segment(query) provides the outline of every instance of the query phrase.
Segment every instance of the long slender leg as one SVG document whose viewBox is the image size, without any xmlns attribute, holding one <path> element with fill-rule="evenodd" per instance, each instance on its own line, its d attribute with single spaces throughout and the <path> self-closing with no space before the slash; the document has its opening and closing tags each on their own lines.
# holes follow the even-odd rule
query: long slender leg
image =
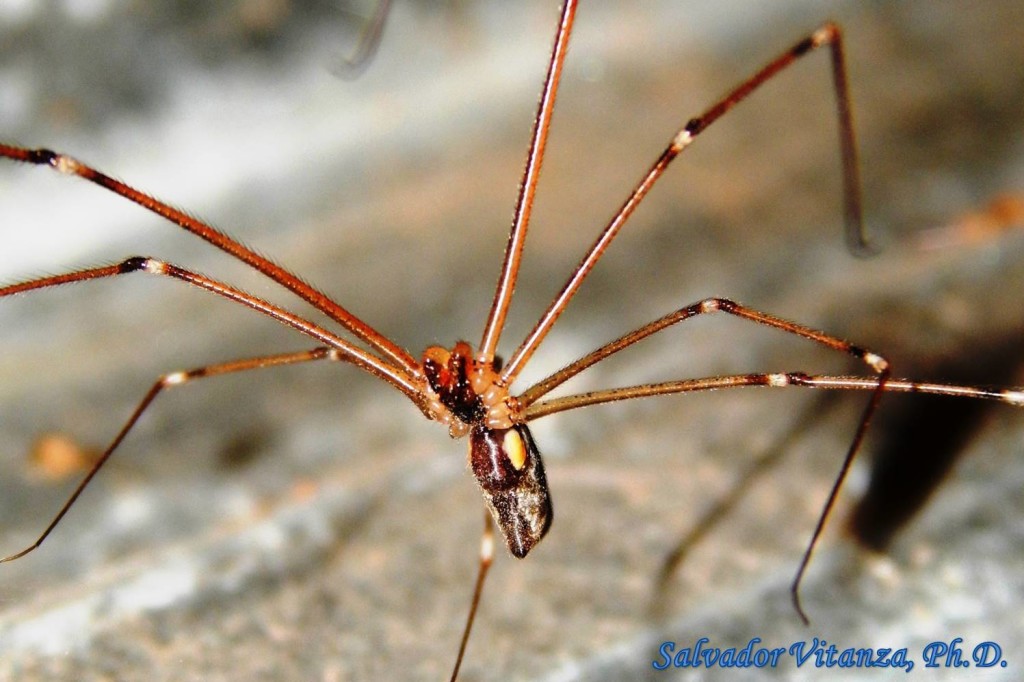
<svg viewBox="0 0 1024 682">
<path fill-rule="evenodd" d="M 177 266 L 151 258 L 138 256 L 129 258 L 117 264 L 82 270 L 23 282 L 0 288 L 0 298 L 28 291 L 71 283 L 118 276 L 136 272 L 167 276 L 190 284 L 246 306 L 337 350 L 348 361 L 393 385 L 404 393 L 419 406 L 422 402 L 420 390 L 414 379 L 402 369 L 394 367 L 383 360 L 323 328 L 271 303 L 223 283 Z"/>
<path fill-rule="evenodd" d="M 418 363 L 409 353 L 388 339 L 326 295 L 297 276 L 213 227 L 190 216 L 186 213 L 111 177 L 71 157 L 46 149 L 32 149 L 0 144 L 0 156 L 26 163 L 48 166 L 66 175 L 76 175 L 117 194 L 151 211 L 201 238 L 256 269 L 312 305 L 388 358 L 408 375 L 417 375 L 419 371 Z"/>
<path fill-rule="evenodd" d="M 781 372 L 719 376 L 639 385 L 577 394 L 535 403 L 525 411 L 525 420 L 531 421 L 553 414 L 588 406 L 646 397 L 744 387 L 800 387 L 826 389 L 875 391 L 880 384 L 877 378 L 846 376 L 812 375 L 801 372 Z M 906 379 L 886 379 L 883 392 L 904 393 L 923 393 L 973 399 L 984 399 L 1024 408 L 1024 389 L 989 389 L 981 387 L 910 381 Z"/>
<path fill-rule="evenodd" d="M 530 217 L 558 87 L 578 0 L 566 0 L 563 7 L 548 70 L 536 116 L 526 164 L 514 213 L 514 217 L 494 298 L 480 345 L 479 352 L 485 363 L 493 359 L 514 290 Z"/>
<path fill-rule="evenodd" d="M 663 561 L 658 576 L 658 591 L 668 588 L 669 580 L 686 559 L 691 550 L 711 534 L 717 525 L 746 498 L 748 492 L 780 462 L 784 456 L 792 450 L 792 445 L 803 435 L 800 429 L 793 427 L 787 429 L 783 438 L 773 443 L 770 449 L 758 455 L 729 487 L 728 494 L 716 500 L 713 506 L 705 512 L 686 535 L 680 538 Z M 806 424 L 819 418 L 836 406 L 838 396 L 834 391 L 824 394 L 789 422 L 793 425 Z M 654 608 L 660 608 L 659 599 Z"/>
<path fill-rule="evenodd" d="M 165 374 L 158 378 L 139 403 L 121 429 L 68 498 L 46 528 L 34 542 L 20 551 L 1 558 L 0 563 L 8 562 L 22 557 L 39 547 L 64 517 L 91 481 L 112 455 L 154 400 L 164 389 L 181 385 L 193 380 L 267 367 L 294 364 L 326 359 L 340 361 L 349 361 L 334 348 L 319 347 L 310 350 L 249 358 Z"/>
<path fill-rule="evenodd" d="M 553 413 L 601 403 L 666 394 L 748 386 L 797 386 L 832 389 L 871 390 L 872 395 L 862 414 L 855 433 L 800 563 L 791 588 L 794 606 L 803 621 L 809 622 L 800 602 L 799 586 L 852 462 L 864 439 L 883 392 L 920 392 L 962 397 L 990 399 L 1024 407 L 1024 390 L 994 390 L 978 387 L 916 382 L 890 379 L 890 366 L 881 356 L 822 332 L 745 307 L 727 299 L 711 298 L 672 312 L 599 348 L 528 389 L 518 399 L 528 421 Z M 537 398 L 597 362 L 671 325 L 694 316 L 719 311 L 727 313 L 809 339 L 825 346 L 861 359 L 879 374 L 878 378 L 818 376 L 797 372 L 736 375 L 650 384 L 592 392 L 536 403 Z"/>
<path fill-rule="evenodd" d="M 826 44 L 832 49 L 833 81 L 839 109 L 839 127 L 843 164 L 846 230 L 849 243 L 858 251 L 868 251 L 868 246 L 863 227 L 856 149 L 842 47 L 842 37 L 838 25 L 827 23 L 775 59 L 699 116 L 690 120 L 673 138 L 584 256 L 560 292 L 522 343 L 510 357 L 501 374 L 502 381 L 507 385 L 511 384 L 565 309 L 587 275 L 609 246 L 627 220 L 668 166 L 695 138 L 716 120 L 768 80 L 804 55 Z"/>
<path fill-rule="evenodd" d="M 834 350 L 846 353 L 864 361 L 876 372 L 881 372 L 888 363 L 880 356 L 841 339 L 803 325 L 757 311 L 729 299 L 713 297 L 686 306 L 653 321 L 606 344 L 533 385 L 516 398 L 522 408 L 527 408 L 539 398 L 587 368 L 663 329 L 698 315 L 723 312 L 811 340 Z"/>
<path fill-rule="evenodd" d="M 979 387 L 917 382 L 901 379 L 888 379 L 889 370 L 886 366 L 877 379 L 843 376 L 808 375 L 800 372 L 751 374 L 713 377 L 643 385 L 585 393 L 536 403 L 526 409 L 525 418 L 529 421 L 548 415 L 585 406 L 644 397 L 689 392 L 755 386 L 779 387 L 792 386 L 829 389 L 862 390 L 872 391 L 872 397 L 860 419 L 857 429 L 804 554 L 791 588 L 794 605 L 804 623 L 809 622 L 800 602 L 799 586 L 813 552 L 854 457 L 859 449 L 882 394 L 888 392 L 926 393 L 956 397 L 992 400 L 1024 408 L 1024 389 L 1006 389 L 996 390 Z"/>
<path fill-rule="evenodd" d="M 790 587 L 791 598 L 795 609 L 805 626 L 811 624 L 801 604 L 799 588 L 813 553 L 836 501 L 840 490 L 849 472 L 853 461 L 863 442 L 886 387 L 886 381 L 890 375 L 890 369 L 886 366 L 882 371 L 880 377 L 868 403 L 864 409 L 855 433 L 851 441 L 810 538 Z"/>
<path fill-rule="evenodd" d="M 478 607 L 481 600 L 482 592 L 487 574 L 493 562 L 494 552 L 493 520 L 489 512 L 485 510 L 484 515 L 484 529 L 481 539 L 481 543 L 478 572 L 471 603 L 461 639 L 456 661 L 450 678 L 451 682 L 456 680 L 463 660 Z"/>
</svg>

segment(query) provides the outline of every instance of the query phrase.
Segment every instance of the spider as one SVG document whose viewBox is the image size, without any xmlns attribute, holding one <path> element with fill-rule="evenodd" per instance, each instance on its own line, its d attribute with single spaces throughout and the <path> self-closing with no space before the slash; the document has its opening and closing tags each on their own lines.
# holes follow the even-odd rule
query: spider
<svg viewBox="0 0 1024 682">
<path fill-rule="evenodd" d="M 516 378 L 612 238 L 665 167 L 722 114 L 781 69 L 811 51 L 832 50 L 836 64 L 842 64 L 838 29 L 828 24 L 802 40 L 751 79 L 675 132 L 662 155 L 583 261 L 527 339 L 501 363 L 496 354 L 514 284 L 533 193 L 576 3 L 569 1 L 564 8 L 541 104 L 498 289 L 479 344 L 460 342 L 448 347 L 432 346 L 416 357 L 298 278 L 212 228 L 147 197 L 70 157 L 41 150 L 2 145 L 0 153 L 14 160 L 51 166 L 62 172 L 87 178 L 159 213 L 251 265 L 319 308 L 355 336 L 361 345 L 254 296 L 174 264 L 147 257 L 129 257 L 118 264 L 24 282 L 0 289 L 1 296 L 67 283 L 139 272 L 181 280 L 261 312 L 313 339 L 319 345 L 304 351 L 254 358 L 166 374 L 155 383 L 117 437 L 34 544 L 4 559 L 13 560 L 35 549 L 60 520 L 155 397 L 165 389 L 205 377 L 283 364 L 330 361 L 352 364 L 389 383 L 409 398 L 425 416 L 444 425 L 452 436 L 469 438 L 471 464 L 489 509 L 482 543 L 479 577 L 458 658 L 461 662 L 485 576 L 493 556 L 492 518 L 501 531 L 509 552 L 523 558 L 544 537 L 553 516 L 540 456 L 527 424 L 536 418 L 593 404 L 644 396 L 742 386 L 798 386 L 857 389 L 872 395 L 849 449 L 847 461 L 856 453 L 881 394 L 890 391 L 934 392 L 1021 403 L 1020 392 L 916 383 L 892 378 L 881 355 L 802 325 L 719 298 L 696 301 L 608 344 L 525 390 L 512 390 Z M 803 337 L 863 361 L 877 377 L 834 377 L 775 372 L 676 382 L 544 400 L 546 393 L 586 368 L 656 332 L 687 319 L 722 312 Z M 839 67 L 835 73 L 845 159 L 848 233 L 854 243 L 862 245 L 854 148 L 844 78 Z M 832 501 L 821 515 L 823 524 Z"/>
</svg>

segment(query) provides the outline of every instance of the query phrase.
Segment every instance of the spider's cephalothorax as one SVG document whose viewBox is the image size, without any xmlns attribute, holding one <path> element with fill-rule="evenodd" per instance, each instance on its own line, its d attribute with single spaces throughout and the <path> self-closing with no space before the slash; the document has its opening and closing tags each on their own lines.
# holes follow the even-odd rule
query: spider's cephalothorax
<svg viewBox="0 0 1024 682">
<path fill-rule="evenodd" d="M 552 519 L 552 509 L 542 461 L 528 428 L 520 416 L 516 402 L 499 379 L 497 362 L 475 358 L 468 342 L 458 342 L 451 351 L 438 346 L 431 346 L 423 353 L 423 369 L 437 402 L 429 407 L 434 419 L 448 425 L 450 433 L 454 438 L 469 434 L 469 462 L 490 511 L 505 539 L 509 551 L 518 558 L 524 557 L 548 530 Z"/>
</svg>

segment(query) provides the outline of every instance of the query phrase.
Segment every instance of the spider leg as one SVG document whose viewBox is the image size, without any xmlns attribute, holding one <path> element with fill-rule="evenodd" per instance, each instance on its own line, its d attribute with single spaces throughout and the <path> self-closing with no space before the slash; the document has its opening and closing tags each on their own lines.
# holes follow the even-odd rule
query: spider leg
<svg viewBox="0 0 1024 682">
<path fill-rule="evenodd" d="M 482 534 L 478 568 L 478 573 L 475 584 L 471 603 L 467 616 L 455 664 L 450 678 L 451 682 L 456 680 L 466 651 L 471 631 L 480 602 L 486 577 L 494 558 L 494 523 L 489 511 L 485 510 L 484 515 L 484 529 Z"/>
<path fill-rule="evenodd" d="M 30 149 L 0 143 L 0 156 L 24 163 L 47 166 L 63 174 L 78 176 L 129 200 L 149 210 L 210 243 L 223 251 L 254 268 L 309 303 L 396 364 L 406 375 L 416 375 L 419 370 L 418 363 L 408 352 L 378 332 L 325 294 L 303 280 L 298 276 L 257 253 L 240 242 L 215 228 L 155 198 L 105 174 L 69 156 L 46 149 Z"/>
<path fill-rule="evenodd" d="M 565 0 L 560 19 L 546 77 L 534 121 L 534 126 L 510 232 L 494 298 L 479 348 L 479 353 L 484 362 L 490 362 L 494 356 L 515 288 L 535 193 L 544 154 L 559 83 L 577 6 L 577 0 Z"/>
<path fill-rule="evenodd" d="M 335 349 L 327 347 L 318 347 L 309 350 L 253 357 L 164 374 L 158 378 L 135 408 L 121 429 L 70 495 L 44 530 L 33 543 L 21 550 L 0 559 L 0 563 L 16 560 L 28 554 L 40 546 L 64 517 L 102 467 L 109 459 L 154 400 L 165 389 L 185 384 L 193 380 L 273 366 L 288 365 L 327 359 L 344 361 L 349 360 Z"/>
<path fill-rule="evenodd" d="M 140 272 L 171 277 L 208 291 L 261 313 L 314 339 L 332 348 L 346 360 L 398 388 L 420 407 L 422 402 L 421 389 L 416 379 L 401 368 L 392 366 L 388 362 L 317 325 L 272 303 L 224 283 L 175 265 L 147 257 L 134 256 L 117 264 L 80 270 L 0 287 L 0 298 L 37 289 Z"/>
<path fill-rule="evenodd" d="M 994 390 L 981 387 L 919 382 L 891 378 L 889 363 L 879 355 L 826 333 L 743 306 L 728 299 L 709 298 L 668 314 L 601 347 L 531 387 L 518 397 L 527 421 L 558 412 L 615 401 L 676 393 L 755 386 L 779 387 L 792 386 L 829 389 L 864 390 L 872 392 L 801 561 L 791 588 L 795 608 L 804 622 L 809 622 L 800 602 L 799 585 L 853 460 L 861 445 L 884 392 L 912 392 L 991 400 L 1024 407 L 1024 390 Z M 597 391 L 539 402 L 534 402 L 541 396 L 593 364 L 673 324 L 700 315 L 714 312 L 723 312 L 811 340 L 834 350 L 848 354 L 863 361 L 878 374 L 878 378 L 814 375 L 801 372 L 763 373 L 712 377 L 641 385 Z"/>
<path fill-rule="evenodd" d="M 851 376 L 813 375 L 802 372 L 781 372 L 777 373 L 754 373 L 738 375 L 727 375 L 647 384 L 588 392 L 537 402 L 525 411 L 526 420 L 531 421 L 556 413 L 577 409 L 588 406 L 639 398 L 693 392 L 746 387 L 801 387 L 837 390 L 862 390 L 873 391 L 879 388 L 879 379 Z M 923 393 L 956 397 L 992 400 L 1010 405 L 1024 407 L 1024 389 L 991 389 L 982 387 L 911 381 L 906 379 L 887 379 L 881 390 L 886 393 Z"/>
<path fill-rule="evenodd" d="M 506 385 L 511 385 L 569 303 L 587 275 L 596 264 L 625 223 L 673 160 L 716 120 L 781 71 L 817 48 L 828 45 L 831 49 L 833 82 L 837 100 L 844 187 L 845 224 L 848 244 L 857 253 L 868 253 L 872 251 L 864 234 L 861 203 L 861 192 L 851 107 L 843 51 L 842 35 L 838 25 L 826 23 L 776 58 L 700 115 L 692 119 L 678 131 L 583 257 L 566 283 L 522 343 L 509 358 L 502 371 L 501 378 Z"/>
<path fill-rule="evenodd" d="M 526 389 L 517 399 L 521 407 L 527 408 L 539 398 L 582 371 L 608 357 L 666 328 L 683 321 L 704 314 L 723 312 L 811 340 L 834 350 L 846 353 L 864 361 L 875 371 L 879 373 L 889 364 L 882 357 L 843 340 L 812 328 L 758 311 L 726 298 L 713 297 L 685 306 L 624 335 L 602 346 Z M 533 410 L 527 410 L 528 416 L 533 414 Z"/>
</svg>

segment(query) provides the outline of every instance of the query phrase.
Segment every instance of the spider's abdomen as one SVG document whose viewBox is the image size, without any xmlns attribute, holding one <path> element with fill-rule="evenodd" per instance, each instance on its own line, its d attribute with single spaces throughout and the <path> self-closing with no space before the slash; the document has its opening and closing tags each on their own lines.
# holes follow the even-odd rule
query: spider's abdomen
<svg viewBox="0 0 1024 682">
<path fill-rule="evenodd" d="M 540 454 L 526 425 L 518 424 L 506 429 L 491 429 L 484 426 L 474 426 L 470 433 L 470 464 L 484 497 L 485 501 L 504 537 L 509 551 L 518 558 L 523 558 L 543 537 L 550 526 L 553 516 L 548 487 Z"/>
</svg>

